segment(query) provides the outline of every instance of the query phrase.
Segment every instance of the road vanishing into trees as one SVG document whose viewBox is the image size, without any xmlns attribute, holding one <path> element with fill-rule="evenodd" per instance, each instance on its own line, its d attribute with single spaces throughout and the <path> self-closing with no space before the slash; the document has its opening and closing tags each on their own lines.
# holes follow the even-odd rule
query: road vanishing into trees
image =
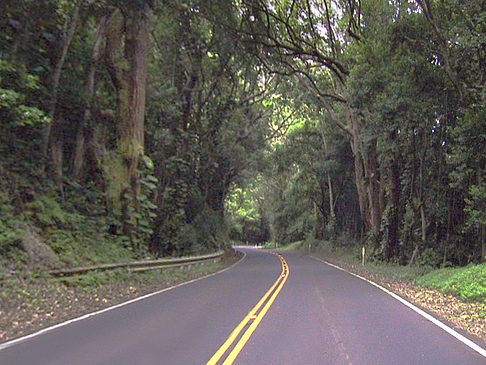
<svg viewBox="0 0 486 365">
<path fill-rule="evenodd" d="M 96 364 L 167 365 L 225 364 L 270 365 L 343 364 L 347 365 L 410 364 L 471 365 L 486 364 L 486 358 L 395 299 L 369 283 L 312 258 L 294 253 L 277 254 L 252 248 L 239 248 L 247 255 L 242 261 L 228 270 L 92 316 L 48 331 L 16 343 L 0 346 L 0 365 L 32 365 L 92 365 Z"/>
</svg>

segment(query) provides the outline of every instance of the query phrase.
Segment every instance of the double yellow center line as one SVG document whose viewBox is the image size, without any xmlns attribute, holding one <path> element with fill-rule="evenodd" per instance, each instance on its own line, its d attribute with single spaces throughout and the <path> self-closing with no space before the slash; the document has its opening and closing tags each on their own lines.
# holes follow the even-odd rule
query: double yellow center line
<svg viewBox="0 0 486 365">
<path fill-rule="evenodd" d="M 217 364 L 228 365 L 232 364 L 260 323 L 282 289 L 289 275 L 289 269 L 286 261 L 280 254 L 275 253 L 280 259 L 282 267 L 281 273 L 272 286 L 232 332 L 225 342 L 205 365 L 215 365 Z M 229 353 L 223 362 L 223 356 L 229 352 Z M 230 347 L 234 344 L 235 341 L 237 341 L 233 348 L 229 351 Z"/>
</svg>

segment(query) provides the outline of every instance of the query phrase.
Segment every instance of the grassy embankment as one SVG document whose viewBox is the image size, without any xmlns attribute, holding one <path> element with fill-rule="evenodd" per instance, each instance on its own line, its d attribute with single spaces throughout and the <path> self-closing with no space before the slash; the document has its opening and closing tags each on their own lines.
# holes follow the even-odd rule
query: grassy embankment
<svg viewBox="0 0 486 365">
<path fill-rule="evenodd" d="M 111 227 L 117 222 L 104 213 L 104 209 L 97 194 L 90 201 L 87 193 L 77 195 L 72 193 L 63 202 L 48 195 L 40 195 L 34 200 L 25 204 L 21 207 L 15 207 L 8 195 L 0 193 L 0 287 L 0 305 L 2 299 L 7 300 L 7 295 L 30 283 L 48 278 L 47 271 L 52 270 L 109 263 L 126 262 L 151 258 L 145 245 L 135 250 L 125 236 L 111 233 Z M 128 274 L 125 269 L 108 273 L 92 272 L 86 275 L 80 275 L 75 278 L 61 281 L 67 285 L 78 285 L 86 288 L 112 281 L 128 280 L 139 277 L 160 279 L 161 274 Z M 172 275 L 179 281 L 181 274 L 178 270 L 168 270 L 161 275 L 170 281 Z M 188 252 L 187 254 L 195 255 L 199 252 Z M 15 213 L 22 208 L 21 213 Z"/>
</svg>

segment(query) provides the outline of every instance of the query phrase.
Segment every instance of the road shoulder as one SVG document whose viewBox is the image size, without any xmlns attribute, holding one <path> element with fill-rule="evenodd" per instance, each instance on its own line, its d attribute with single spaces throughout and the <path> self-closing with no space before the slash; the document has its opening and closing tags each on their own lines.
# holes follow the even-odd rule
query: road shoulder
<svg viewBox="0 0 486 365">
<path fill-rule="evenodd" d="M 481 318 L 480 313 L 486 311 L 486 305 L 478 303 L 469 303 L 451 295 L 447 295 L 435 290 L 422 287 L 409 280 L 390 277 L 382 274 L 372 272 L 363 267 L 358 263 L 351 263 L 321 254 L 317 253 L 313 253 L 309 256 L 327 261 L 345 270 L 365 278 L 381 286 L 411 303 L 453 328 L 482 347 L 486 349 L 486 318 Z"/>
<path fill-rule="evenodd" d="M 44 278 L 27 281 L 26 280 L 15 282 L 11 289 L 3 286 L 0 301 L 0 344 L 30 334 L 54 325 L 126 302 L 142 296 L 181 284 L 219 272 L 233 265 L 241 260 L 242 255 L 238 254 L 228 253 L 220 263 L 195 267 L 187 271 L 181 271 L 175 268 L 169 273 L 150 273 L 132 274 L 128 277 L 107 277 L 105 281 L 91 283 L 91 285 L 66 285 L 65 283 Z"/>
</svg>

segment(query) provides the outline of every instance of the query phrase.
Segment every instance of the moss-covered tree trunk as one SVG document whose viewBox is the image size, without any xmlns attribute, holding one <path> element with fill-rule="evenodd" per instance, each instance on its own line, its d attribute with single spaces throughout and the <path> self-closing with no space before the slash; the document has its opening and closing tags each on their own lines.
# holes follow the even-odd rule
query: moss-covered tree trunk
<svg viewBox="0 0 486 365">
<path fill-rule="evenodd" d="M 146 94 L 146 87 L 150 23 L 148 8 L 146 5 L 146 9 L 138 16 L 131 19 L 127 26 L 128 29 L 125 50 L 129 65 L 128 79 L 126 85 L 127 89 L 124 95 L 126 99 L 122 100 L 120 120 L 118 131 L 120 151 L 124 159 L 127 169 L 127 176 L 133 193 L 138 193 L 139 189 L 139 166 L 140 158 L 144 152 L 144 129 Z"/>
<path fill-rule="evenodd" d="M 149 51 L 150 17 L 150 8 L 145 4 L 142 10 L 130 10 L 124 13 L 117 9 L 112 13 L 107 25 L 107 32 L 106 55 L 107 67 L 116 90 L 117 107 L 116 112 L 117 150 L 111 152 L 110 163 L 104 168 L 112 171 L 107 171 L 107 175 L 113 176 L 111 180 L 112 188 L 111 199 L 117 199 L 121 214 L 124 233 L 133 239 L 133 229 L 136 224 L 135 213 L 138 209 L 136 197 L 140 189 L 139 163 L 144 151 L 144 127 L 146 96 L 146 83 Z"/>
</svg>

